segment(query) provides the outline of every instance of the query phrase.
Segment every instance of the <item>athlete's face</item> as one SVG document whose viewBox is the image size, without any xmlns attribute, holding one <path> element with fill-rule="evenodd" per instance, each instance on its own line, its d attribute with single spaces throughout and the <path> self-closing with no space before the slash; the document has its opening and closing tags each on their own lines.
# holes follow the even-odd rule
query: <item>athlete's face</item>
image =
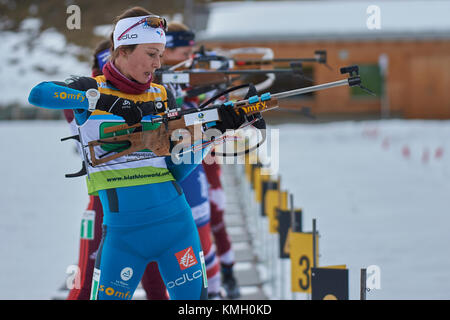
<svg viewBox="0 0 450 320">
<path fill-rule="evenodd" d="M 167 49 L 164 53 L 164 57 L 163 55 L 164 62 L 177 63 L 184 61 L 190 58 L 191 54 L 192 56 L 193 47 L 189 46 L 184 46 L 182 47 L 178 47 L 171 49 Z"/>
<path fill-rule="evenodd" d="M 115 62 L 116 67 L 128 78 L 143 84 L 148 82 L 153 72 L 157 69 L 161 67 L 161 60 L 166 45 L 154 43 L 154 44 L 138 44 L 132 52 L 123 50 L 120 53 Z"/>
</svg>

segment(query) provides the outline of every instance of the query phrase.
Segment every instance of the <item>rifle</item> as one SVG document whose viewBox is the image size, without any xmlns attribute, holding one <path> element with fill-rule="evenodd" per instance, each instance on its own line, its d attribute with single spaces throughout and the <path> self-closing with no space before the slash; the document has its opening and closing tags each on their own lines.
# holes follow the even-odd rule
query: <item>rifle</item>
<svg viewBox="0 0 450 320">
<path fill-rule="evenodd" d="M 201 109 L 195 109 L 181 110 L 180 108 L 169 110 L 158 116 L 153 116 L 149 121 L 153 123 L 165 124 L 155 130 L 149 131 L 142 131 L 142 122 L 131 126 L 123 124 L 105 129 L 105 133 L 116 133 L 122 130 L 128 130 L 139 129 L 138 131 L 118 136 L 91 141 L 85 147 L 89 148 L 91 157 L 90 166 L 97 166 L 118 158 L 140 150 L 149 149 L 157 156 L 169 156 L 173 147 L 184 142 L 178 142 L 171 146 L 170 139 L 175 131 L 181 129 L 188 130 L 189 134 L 194 137 L 200 133 L 202 128 L 205 130 L 215 125 L 216 121 L 220 121 L 217 109 L 225 105 L 233 108 L 238 113 L 238 109 L 242 109 L 247 116 L 274 109 L 278 107 L 278 100 L 292 96 L 318 91 L 341 86 L 357 86 L 372 94 L 370 90 L 362 86 L 358 66 L 345 67 L 340 69 L 341 74 L 348 74 L 348 78 L 336 81 L 303 88 L 272 94 L 268 92 L 260 96 L 256 95 L 247 99 L 239 100 L 234 102 L 230 101 L 222 104 L 215 104 L 207 105 Z M 103 145 L 105 144 L 116 144 L 121 145 L 126 148 L 115 154 L 109 155 L 110 152 L 96 157 L 94 147 Z M 201 149 L 213 143 L 213 139 L 201 145 Z M 196 145 L 184 145 L 190 147 L 190 151 L 195 150 Z M 225 153 L 220 156 L 230 156 Z M 234 152 L 233 156 L 239 155 Z M 250 152 L 248 148 L 245 153 Z"/>
<path fill-rule="evenodd" d="M 178 68 L 183 66 L 189 69 L 197 68 L 208 69 L 231 69 L 253 65 L 258 66 L 273 65 L 278 63 L 297 62 L 316 62 L 327 66 L 327 54 L 326 50 L 314 50 L 314 57 L 306 58 L 274 58 L 274 54 L 272 49 L 263 47 L 250 47 L 238 48 L 227 50 L 207 51 L 202 45 L 198 51 L 194 53 L 194 57 L 176 65 L 172 70 L 176 70 Z M 258 59 L 254 58 L 236 58 L 237 55 L 258 55 L 262 57 Z"/>
<path fill-rule="evenodd" d="M 194 97 L 215 90 L 222 90 L 230 85 L 244 76 L 255 75 L 265 75 L 267 79 L 256 85 L 257 91 L 265 90 L 272 85 L 276 75 L 284 74 L 288 74 L 305 79 L 310 82 L 314 81 L 303 74 L 302 66 L 301 62 L 291 62 L 290 68 L 266 69 L 268 70 L 258 69 L 234 70 L 184 70 L 182 71 L 158 70 L 154 73 L 157 83 L 166 84 L 175 84 L 189 86 L 184 90 L 184 94 L 188 97 Z M 241 92 L 235 94 L 239 95 L 243 93 Z"/>
<path fill-rule="evenodd" d="M 306 58 L 280 58 L 258 59 L 251 58 L 247 59 L 241 58 L 228 58 L 220 56 L 209 56 L 207 55 L 199 56 L 193 59 L 190 68 L 196 67 L 200 68 L 210 66 L 210 67 L 217 66 L 221 63 L 225 65 L 227 61 L 230 68 L 235 68 L 251 66 L 273 66 L 279 64 L 293 63 L 316 62 L 320 64 L 324 64 L 325 66 L 329 67 L 327 63 L 327 52 L 324 50 L 315 50 L 314 53 L 314 57 Z"/>
<path fill-rule="evenodd" d="M 177 84 L 190 85 L 185 90 L 186 96 L 191 97 L 197 96 L 203 93 L 223 88 L 229 86 L 234 82 L 241 79 L 243 76 L 264 74 L 268 79 L 256 85 L 258 91 L 264 90 L 272 85 L 276 75 L 283 74 L 291 74 L 294 76 L 300 77 L 312 83 L 312 79 L 304 75 L 302 68 L 302 62 L 317 62 L 320 64 L 324 64 L 329 67 L 326 63 L 327 59 L 326 51 L 322 50 L 316 50 L 314 58 L 288 58 L 278 59 L 274 58 L 273 51 L 269 48 L 240 48 L 222 52 L 220 55 L 215 54 L 213 55 L 207 53 L 203 46 L 199 51 L 195 53 L 193 58 L 174 65 L 166 70 L 157 70 L 155 74 L 156 82 L 164 84 Z M 237 54 L 254 54 L 262 55 L 262 59 L 239 59 L 231 57 Z M 272 69 L 276 63 L 289 63 L 289 67 L 279 68 Z M 256 66 L 261 69 L 248 69 L 249 66 Z M 175 71 L 183 67 L 188 69 Z M 207 69 L 201 71 L 193 68 Z"/>
<path fill-rule="evenodd" d="M 254 75 L 277 74 L 295 74 L 305 78 L 302 72 L 300 63 L 291 62 L 290 68 L 285 68 L 266 70 L 257 69 L 239 70 L 195 70 L 169 71 L 157 70 L 154 74 L 158 83 L 165 84 L 188 84 L 193 87 L 197 86 L 231 82 L 230 75 Z"/>
</svg>

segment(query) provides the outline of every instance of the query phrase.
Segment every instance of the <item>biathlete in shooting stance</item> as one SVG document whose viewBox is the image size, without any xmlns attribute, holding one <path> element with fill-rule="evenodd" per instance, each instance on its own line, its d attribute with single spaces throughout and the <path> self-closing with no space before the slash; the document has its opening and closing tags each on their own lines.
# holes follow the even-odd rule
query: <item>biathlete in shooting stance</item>
<svg viewBox="0 0 450 320">
<path fill-rule="evenodd" d="M 203 254 L 196 226 L 190 209 L 179 183 L 195 169 L 198 163 L 174 165 L 170 156 L 157 156 L 148 149 L 120 157 L 97 166 L 87 165 L 87 187 L 90 195 L 98 193 L 103 209 L 103 235 L 96 257 L 91 294 L 91 299 L 131 299 L 148 263 L 156 260 L 171 299 L 207 299 L 207 285 Z M 153 15 L 145 9 L 137 7 L 127 10 L 117 18 L 112 36 L 113 48 L 111 59 L 103 69 L 104 76 L 75 78 L 68 82 L 44 82 L 34 87 L 29 96 L 29 102 L 37 106 L 75 109 L 74 113 L 80 140 L 84 142 L 101 140 L 106 127 L 122 124 L 124 119 L 128 126 L 140 123 L 144 115 L 154 112 L 155 106 L 164 103 L 169 108 L 174 105 L 173 96 L 162 86 L 152 83 L 152 73 L 161 66 L 160 60 L 165 48 L 166 19 Z M 238 129 L 246 120 L 243 110 L 222 106 L 217 109 L 221 120 L 214 127 L 223 133 L 227 129 Z M 102 94 L 93 106 L 74 92 L 84 92 L 94 87 Z M 142 130 L 159 130 L 160 122 L 147 126 L 141 126 Z M 105 145 L 111 150 L 118 150 L 118 145 Z M 85 159 L 93 155 L 87 150 Z"/>
<path fill-rule="evenodd" d="M 223 217 L 225 202 L 225 195 L 220 182 L 220 167 L 215 160 L 209 159 L 208 164 L 204 161 L 181 184 L 194 215 L 194 219 L 197 225 L 205 257 L 209 285 L 208 292 L 210 298 L 219 296 L 219 285 L 223 286 L 226 292 L 226 297 L 232 299 L 238 298 L 240 294 L 233 272 L 234 254 Z M 176 22 L 171 22 L 168 26 L 166 49 L 163 58 L 163 64 L 167 66 L 175 65 L 192 58 L 195 41 L 195 35 L 186 25 Z M 184 109 L 193 108 L 198 108 L 199 97 L 183 97 L 182 85 L 169 84 L 168 88 L 173 92 L 179 105 Z M 214 236 L 215 244 L 211 240 L 211 230 Z M 220 279 L 220 268 L 222 272 L 222 279 Z M 206 156 L 211 158 L 211 153 Z"/>
<path fill-rule="evenodd" d="M 95 260 L 102 236 L 103 211 L 99 196 L 97 195 L 90 195 L 86 211 L 83 214 L 81 225 L 78 267 L 78 274 L 75 276 L 80 280 L 75 282 L 79 286 L 73 286 L 70 290 L 66 300 L 89 300 L 90 296 Z M 161 276 L 156 262 L 150 262 L 147 266 L 141 281 L 148 300 L 169 300 L 167 291 Z M 110 55 L 111 42 L 108 38 L 98 43 L 94 51 L 92 69 L 92 77 L 103 75 L 102 69 L 109 59 Z M 77 135 L 77 127 L 72 109 L 64 109 L 64 115 L 70 126 L 73 135 Z"/>
</svg>

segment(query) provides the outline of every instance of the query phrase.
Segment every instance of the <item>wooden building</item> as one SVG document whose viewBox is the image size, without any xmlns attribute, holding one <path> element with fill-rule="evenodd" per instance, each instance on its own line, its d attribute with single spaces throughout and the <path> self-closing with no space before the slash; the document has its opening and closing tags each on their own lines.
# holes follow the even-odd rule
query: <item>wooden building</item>
<svg viewBox="0 0 450 320">
<path fill-rule="evenodd" d="M 310 106 L 313 112 L 319 114 L 373 114 L 385 117 L 400 116 L 407 118 L 450 119 L 450 1 L 388 1 L 293 1 L 224 3 L 217 3 L 209 6 L 203 30 L 198 33 L 200 42 L 211 48 L 264 47 L 273 48 L 276 58 L 311 57 L 316 49 L 326 50 L 330 69 L 323 65 L 311 64 L 306 68 L 316 84 L 343 79 L 338 68 L 355 64 L 359 65 L 362 82 L 377 93 L 376 97 L 365 94 L 362 90 L 343 87 L 321 91 L 309 96 L 281 101 L 283 107 L 294 107 L 300 104 Z"/>
</svg>

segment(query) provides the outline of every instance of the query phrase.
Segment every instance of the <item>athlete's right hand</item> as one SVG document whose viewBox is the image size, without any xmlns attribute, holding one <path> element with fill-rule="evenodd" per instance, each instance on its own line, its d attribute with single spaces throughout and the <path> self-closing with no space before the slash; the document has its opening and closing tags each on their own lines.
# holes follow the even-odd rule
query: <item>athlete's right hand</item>
<svg viewBox="0 0 450 320">
<path fill-rule="evenodd" d="M 113 114 L 124 118 L 125 122 L 130 126 L 140 122 L 143 116 L 143 112 L 139 105 L 132 101 L 127 99 L 121 98 L 117 98 L 108 111 Z"/>
<path fill-rule="evenodd" d="M 116 100 L 108 111 L 113 114 L 124 118 L 125 122 L 130 126 L 140 122 L 144 116 L 156 113 L 154 104 L 152 103 L 134 102 L 134 101 L 122 98 L 118 98 Z"/>
<path fill-rule="evenodd" d="M 97 109 L 108 112 L 121 117 L 124 118 L 125 122 L 130 126 L 140 122 L 144 116 L 157 114 L 158 110 L 155 105 L 154 101 L 143 102 L 139 101 L 135 102 L 131 100 L 118 97 L 113 95 L 105 94 L 101 94 L 98 102 L 97 103 Z"/>
</svg>

